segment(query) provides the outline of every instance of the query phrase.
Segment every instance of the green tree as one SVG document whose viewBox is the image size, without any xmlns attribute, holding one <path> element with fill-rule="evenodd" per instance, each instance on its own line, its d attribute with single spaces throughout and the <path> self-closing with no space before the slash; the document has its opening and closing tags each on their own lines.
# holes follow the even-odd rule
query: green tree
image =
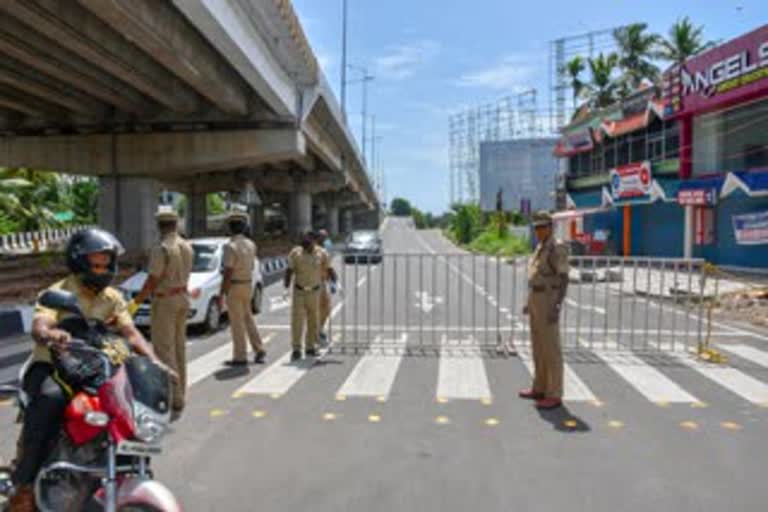
<svg viewBox="0 0 768 512">
<path fill-rule="evenodd" d="M 679 69 L 683 68 L 687 59 L 714 46 L 715 43 L 711 41 L 705 41 L 703 34 L 704 30 L 703 26 L 695 27 L 688 17 L 681 18 L 670 28 L 668 37 L 658 41 L 656 57 L 672 63 Z"/>
<path fill-rule="evenodd" d="M 67 187 L 60 175 L 54 173 L 27 169 L 11 168 L 1 168 L 0 173 L 0 212 L 15 225 L 17 230 L 28 231 L 57 227 L 62 224 L 55 219 L 55 212 L 60 210 L 62 206 L 67 204 Z"/>
<path fill-rule="evenodd" d="M 473 203 L 469 204 L 459 204 L 453 206 L 454 214 L 452 221 L 451 230 L 457 241 L 461 244 L 469 244 L 482 231 L 483 225 L 483 217 L 482 212 L 478 204 Z"/>
<path fill-rule="evenodd" d="M 591 76 L 591 80 L 585 86 L 590 105 L 594 109 L 603 108 L 613 104 L 616 100 L 616 94 L 619 85 L 614 76 L 618 60 L 617 55 L 613 53 L 606 55 L 600 53 L 597 57 L 588 59 L 588 64 Z"/>
<path fill-rule="evenodd" d="M 406 199 L 397 197 L 399 198 L 394 198 L 391 202 L 390 209 L 391 213 L 396 216 L 407 216 L 411 214 L 412 205 Z"/>
<path fill-rule="evenodd" d="M 207 211 L 208 215 L 215 215 L 222 214 L 226 212 L 226 204 L 221 194 L 217 193 L 211 193 L 206 196 L 206 203 Z"/>
<path fill-rule="evenodd" d="M 613 30 L 613 36 L 618 48 L 617 66 L 622 70 L 622 80 L 623 89 L 631 92 L 637 90 L 645 79 L 658 83 L 659 68 L 650 60 L 656 55 L 656 49 L 659 39 L 659 35 L 646 33 L 647 23 L 635 23 Z"/>
<path fill-rule="evenodd" d="M 73 222 L 77 224 L 94 224 L 97 220 L 97 205 L 98 201 L 99 185 L 97 180 L 92 178 L 76 179 L 70 188 L 71 204 L 71 208 L 74 214 Z"/>
<path fill-rule="evenodd" d="M 585 69 L 584 59 L 580 56 L 576 56 L 565 64 L 565 65 L 561 71 L 561 73 L 567 76 L 572 90 L 573 98 L 573 109 L 576 110 L 578 97 L 581 97 L 584 92 L 585 84 L 581 79 L 581 74 Z"/>
</svg>

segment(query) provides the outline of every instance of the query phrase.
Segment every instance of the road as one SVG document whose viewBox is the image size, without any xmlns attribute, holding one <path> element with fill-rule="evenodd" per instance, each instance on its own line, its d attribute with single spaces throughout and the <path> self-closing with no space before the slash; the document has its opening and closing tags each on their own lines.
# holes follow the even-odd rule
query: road
<svg viewBox="0 0 768 512">
<path fill-rule="evenodd" d="M 268 365 L 239 370 L 224 369 L 220 363 L 230 356 L 228 332 L 198 337 L 189 341 L 191 386 L 188 410 L 165 442 L 166 454 L 154 464 L 158 477 L 172 488 L 190 511 L 425 511 L 508 510 L 644 511 L 763 510 L 768 499 L 764 478 L 768 465 L 768 337 L 740 326 L 717 324 L 714 338 L 731 359 L 722 367 L 697 363 L 684 349 L 696 340 L 697 325 L 686 312 L 624 295 L 606 285 L 572 286 L 563 324 L 566 346 L 566 408 L 543 413 L 515 396 L 530 380 L 525 318 L 518 315 L 525 291 L 524 267 L 464 255 L 436 232 L 414 231 L 405 220 L 390 219 L 382 230 L 387 253 L 381 265 L 340 266 L 345 294 L 337 299 L 331 332 L 336 344 L 320 361 L 289 364 L 288 312 L 279 283 L 268 287 L 265 300 L 271 310 L 258 317 L 270 351 Z M 15 434 L 12 406 L 0 406 L 0 453 L 9 455 Z M 0 346 L 0 378 L 12 374 L 19 363 L 24 344 Z M 520 350 L 520 358 L 496 354 L 497 329 Z"/>
</svg>

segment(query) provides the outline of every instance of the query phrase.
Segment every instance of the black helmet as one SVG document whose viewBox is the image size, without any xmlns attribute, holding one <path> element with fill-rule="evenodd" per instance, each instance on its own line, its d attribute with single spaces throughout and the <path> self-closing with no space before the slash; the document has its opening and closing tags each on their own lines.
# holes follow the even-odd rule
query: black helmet
<svg viewBox="0 0 768 512">
<path fill-rule="evenodd" d="M 110 233 L 101 229 L 89 228 L 76 233 L 70 238 L 66 250 L 66 260 L 69 270 L 80 277 L 83 284 L 98 293 L 111 284 L 118 271 L 118 256 L 122 255 L 124 251 L 122 244 Z M 103 274 L 93 274 L 88 258 L 88 254 L 107 252 L 111 253 L 111 260 L 107 272 Z"/>
</svg>

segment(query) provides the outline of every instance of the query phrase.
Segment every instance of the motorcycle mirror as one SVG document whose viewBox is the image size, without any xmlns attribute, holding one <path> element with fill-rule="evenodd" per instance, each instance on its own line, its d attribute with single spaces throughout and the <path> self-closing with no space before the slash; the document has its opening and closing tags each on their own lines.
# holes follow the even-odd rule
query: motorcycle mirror
<svg viewBox="0 0 768 512">
<path fill-rule="evenodd" d="M 43 306 L 50 309 L 65 311 L 75 314 L 82 317 L 82 313 L 79 307 L 78 301 L 75 295 L 69 292 L 62 290 L 46 290 L 39 298 L 39 303 Z"/>
</svg>

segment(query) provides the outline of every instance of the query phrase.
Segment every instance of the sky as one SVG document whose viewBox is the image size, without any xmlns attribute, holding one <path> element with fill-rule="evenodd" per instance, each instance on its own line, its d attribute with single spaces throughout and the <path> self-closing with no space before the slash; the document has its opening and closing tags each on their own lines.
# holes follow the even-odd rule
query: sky
<svg viewBox="0 0 768 512">
<path fill-rule="evenodd" d="M 348 63 L 366 67 L 375 78 L 369 85 L 368 113 L 375 115 L 378 159 L 385 176 L 388 199 L 405 197 L 421 210 L 439 213 L 447 209 L 449 201 L 449 160 L 448 119 L 452 113 L 536 87 L 539 109 L 549 108 L 548 42 L 556 39 L 638 22 L 648 23 L 650 31 L 665 34 L 678 18 L 688 15 L 695 24 L 704 26 L 706 39 L 726 41 L 768 22 L 768 2 L 764 0 L 690 0 L 686 1 L 632 0 L 545 0 L 526 2 L 510 0 L 349 0 Z M 324 72 L 339 98 L 341 59 L 342 0 L 294 0 L 294 6 Z M 362 89 L 360 83 L 347 85 L 347 117 L 360 146 Z M 360 77 L 357 71 L 348 71 L 348 81 Z"/>
</svg>

